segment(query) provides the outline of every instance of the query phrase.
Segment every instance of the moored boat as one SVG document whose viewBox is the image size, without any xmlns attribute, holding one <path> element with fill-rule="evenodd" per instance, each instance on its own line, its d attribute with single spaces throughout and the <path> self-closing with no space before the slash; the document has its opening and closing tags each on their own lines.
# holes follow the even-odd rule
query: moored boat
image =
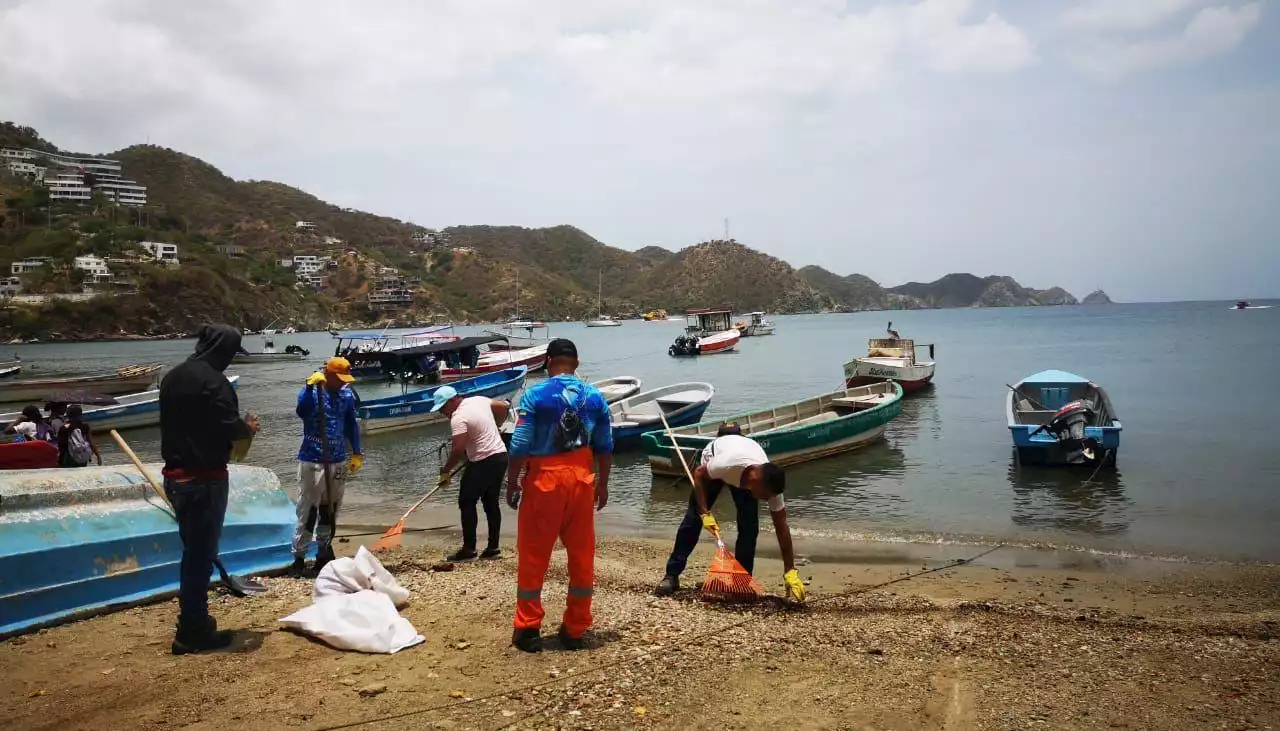
<svg viewBox="0 0 1280 731">
<path fill-rule="evenodd" d="M 276 351 L 273 343 L 269 339 L 265 344 L 262 351 L 254 352 L 242 351 L 233 357 L 232 364 L 254 364 L 301 361 L 310 355 L 310 351 L 296 344 L 289 344 L 283 352 Z"/>
<path fill-rule="evenodd" d="M 868 341 L 868 355 L 856 358 L 844 364 L 845 386 L 853 387 L 888 381 L 896 382 L 907 392 L 920 390 L 931 386 L 937 364 L 933 360 L 934 346 L 930 344 L 917 346 L 913 340 L 901 338 L 890 322 L 888 328 L 889 338 L 874 338 Z M 916 360 L 916 347 L 929 347 L 929 361 Z"/>
<path fill-rule="evenodd" d="M 441 365 L 439 369 L 439 377 L 441 381 L 452 381 L 472 376 L 525 365 L 530 373 L 546 369 L 547 344 L 537 346 L 515 350 L 492 351 L 482 354 L 473 365 L 467 364 L 456 365 L 451 363 Z"/>
<path fill-rule="evenodd" d="M 158 426 L 160 417 L 159 402 L 159 389 L 155 389 L 117 397 L 115 404 L 84 407 L 82 417 L 90 426 L 94 433 L 106 432 L 112 429 L 120 430 Z M 14 421 L 20 416 L 20 412 L 0 414 L 0 423 L 8 424 Z M 237 388 L 239 379 L 238 375 L 226 376 L 233 389 Z"/>
<path fill-rule="evenodd" d="M 22 370 L 22 366 L 20 363 L 13 365 L 0 365 L 0 379 L 6 378 L 18 375 Z"/>
<path fill-rule="evenodd" d="M 617 327 L 622 325 L 622 321 L 613 318 L 607 315 L 602 315 L 597 318 L 585 321 L 585 326 L 594 328 L 597 327 Z"/>
<path fill-rule="evenodd" d="M 731 312 L 726 309 L 693 309 L 686 312 L 686 324 L 685 333 L 677 338 L 668 350 L 670 356 L 694 356 L 730 352 L 737 348 L 741 333 L 731 325 Z"/>
<path fill-rule="evenodd" d="M 764 319 L 765 313 L 763 312 L 746 313 L 747 320 L 735 324 L 735 328 L 741 332 L 742 337 L 748 337 L 772 335 L 776 328 L 775 323 Z"/>
<path fill-rule="evenodd" d="M 688 382 L 674 384 L 634 395 L 611 404 L 610 409 L 613 438 L 616 446 L 634 445 L 641 436 L 650 431 L 663 429 L 663 417 L 671 427 L 694 423 L 702 418 L 714 395 L 714 388 L 710 383 Z"/>
<path fill-rule="evenodd" d="M 342 333 L 331 330 L 331 336 L 338 341 L 334 351 L 334 357 L 342 357 L 350 363 L 352 376 L 361 381 L 386 379 L 387 375 L 384 371 L 380 354 L 388 350 L 389 338 L 383 333 Z"/>
<path fill-rule="evenodd" d="M 596 381 L 591 384 L 605 397 L 606 403 L 611 404 L 634 395 L 640 391 L 642 381 L 638 378 L 629 376 L 622 376 Z"/>
<path fill-rule="evenodd" d="M 518 350 L 549 344 L 549 328 L 543 323 L 526 323 L 512 328 L 511 332 L 501 332 L 493 330 L 483 330 L 484 334 L 500 339 L 487 346 L 492 350 Z M 523 330 L 523 336 L 516 333 Z"/>
<path fill-rule="evenodd" d="M 172 595 L 177 592 L 182 545 L 173 517 L 132 465 L 74 469 L 19 470 L 0 472 L 0 574 L 4 584 L 0 596 L 0 638 L 59 622 L 122 608 Z M 296 509 L 273 471 L 233 464 L 229 469 L 229 506 L 219 540 L 219 557 L 231 574 L 252 575 L 284 569 L 293 561 L 290 547 Z M 161 464 L 147 468 L 159 480 Z"/>
<path fill-rule="evenodd" d="M 159 364 L 122 366 L 113 373 L 99 374 L 87 376 L 37 379 L 16 379 L 0 381 L 0 403 L 37 402 L 45 395 L 59 390 L 82 390 L 105 395 L 118 395 L 147 389 L 159 380 L 161 368 Z"/>
<path fill-rule="evenodd" d="M 668 318 L 667 311 L 662 309 L 656 309 L 640 315 L 645 322 L 665 322 Z"/>
<path fill-rule="evenodd" d="M 1013 386 L 1006 394 L 1006 413 L 1008 425 L 1019 462 L 1031 464 L 1065 465 L 1078 464 L 1114 466 L 1120 443 L 1121 424 L 1104 389 L 1082 376 L 1059 370 L 1046 370 L 1028 377 Z"/>
<path fill-rule="evenodd" d="M 431 413 L 434 393 L 442 386 L 437 385 L 432 387 L 381 399 L 363 401 L 358 408 L 358 416 L 362 435 L 383 433 L 417 427 L 446 420 L 445 416 L 439 412 Z M 484 396 L 491 398 L 508 398 L 514 395 L 523 387 L 527 370 L 524 365 L 451 382 L 451 386 L 463 397 Z"/>
<path fill-rule="evenodd" d="M 722 425 L 736 422 L 744 436 L 749 436 L 760 444 L 772 462 L 784 467 L 860 448 L 881 438 L 888 423 L 900 414 L 903 389 L 895 383 L 887 382 L 832 392 L 790 404 L 673 429 L 680 450 L 691 466 L 700 457 L 702 449 L 714 438 Z M 669 436 L 663 430 L 645 434 L 643 441 L 653 474 L 683 476 L 684 472 Z"/>
<path fill-rule="evenodd" d="M 621 320 L 618 320 L 603 313 L 602 282 L 602 275 L 598 271 L 598 297 L 597 310 L 598 316 L 594 319 L 588 319 L 583 323 L 588 327 L 617 327 L 622 325 Z"/>
</svg>

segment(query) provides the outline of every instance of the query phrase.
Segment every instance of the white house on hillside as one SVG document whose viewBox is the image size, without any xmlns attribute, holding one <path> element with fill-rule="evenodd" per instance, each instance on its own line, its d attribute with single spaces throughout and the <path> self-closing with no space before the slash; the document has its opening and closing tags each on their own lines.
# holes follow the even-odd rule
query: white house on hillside
<svg viewBox="0 0 1280 731">
<path fill-rule="evenodd" d="M 93 255 L 76 256 L 73 264 L 74 268 L 86 272 L 86 280 L 93 283 L 108 283 L 112 281 L 112 274 L 103 258 Z"/>
<path fill-rule="evenodd" d="M 143 241 L 139 243 L 140 248 L 147 252 L 157 261 L 169 266 L 178 266 L 178 249 L 177 245 L 168 243 L 147 241 Z"/>
</svg>

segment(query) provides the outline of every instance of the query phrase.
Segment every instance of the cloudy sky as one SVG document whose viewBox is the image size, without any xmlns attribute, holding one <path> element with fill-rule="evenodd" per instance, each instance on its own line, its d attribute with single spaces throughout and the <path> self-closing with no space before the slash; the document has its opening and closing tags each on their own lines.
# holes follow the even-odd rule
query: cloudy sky
<svg viewBox="0 0 1280 731">
<path fill-rule="evenodd" d="M 576 225 L 607 243 L 629 249 L 655 244 L 674 249 L 720 235 L 727 217 L 733 238 L 793 263 L 868 274 L 884 284 L 933 279 L 948 272 L 1007 273 L 1032 286 L 1062 285 L 1081 295 L 1098 286 L 1125 300 L 1280 296 L 1280 9 L 1266 0 L 848 0 L 385 0 L 381 2 L 0 0 L 0 118 L 30 124 L 62 148 L 104 152 L 147 140 L 205 158 L 234 177 L 281 180 L 338 203 L 435 226 L 459 224 Z"/>
</svg>

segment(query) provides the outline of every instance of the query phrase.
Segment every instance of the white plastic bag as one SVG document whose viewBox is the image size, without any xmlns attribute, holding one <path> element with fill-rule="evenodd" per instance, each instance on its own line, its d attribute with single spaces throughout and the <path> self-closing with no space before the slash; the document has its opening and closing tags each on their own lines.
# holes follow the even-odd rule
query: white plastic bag
<svg viewBox="0 0 1280 731">
<path fill-rule="evenodd" d="M 393 575 L 385 569 L 374 555 L 363 546 L 360 546 L 354 558 L 338 558 L 326 564 L 317 577 L 313 591 L 313 601 L 318 601 L 323 598 L 344 595 L 366 590 L 372 590 L 388 596 L 396 607 L 403 607 L 408 601 L 410 592 L 399 584 Z"/>
<path fill-rule="evenodd" d="M 363 590 L 358 592 L 321 598 L 308 607 L 280 620 L 285 627 L 310 635 L 338 649 L 374 653 L 392 654 L 422 642 L 426 639 L 416 631 L 409 621 L 400 616 L 388 595 L 372 590 Z"/>
</svg>

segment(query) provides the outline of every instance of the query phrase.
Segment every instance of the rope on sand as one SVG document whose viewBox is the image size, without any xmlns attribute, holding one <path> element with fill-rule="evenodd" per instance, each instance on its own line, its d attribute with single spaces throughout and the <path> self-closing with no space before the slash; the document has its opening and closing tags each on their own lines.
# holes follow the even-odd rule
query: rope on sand
<svg viewBox="0 0 1280 731">
<path fill-rule="evenodd" d="M 312 731 L 338 731 L 450 709 L 455 709 L 486 701 L 539 689 L 573 679 L 626 665 L 662 657 L 680 651 L 683 647 L 694 644 L 757 620 L 766 619 L 789 611 L 781 607 L 776 607 L 769 611 L 750 615 L 742 619 L 694 636 L 668 648 L 637 657 L 626 657 L 578 671 L 564 674 L 552 679 L 465 700 L 341 724 L 319 727 Z M 926 575 L 970 564 L 1004 547 L 1003 542 L 968 558 L 958 559 L 942 565 L 912 573 L 877 584 L 858 588 L 849 591 L 817 598 L 809 601 L 808 605 L 867 593 Z M 550 706 L 544 706 L 530 713 L 497 727 L 494 731 L 501 731 L 531 718 L 546 710 Z"/>
</svg>

